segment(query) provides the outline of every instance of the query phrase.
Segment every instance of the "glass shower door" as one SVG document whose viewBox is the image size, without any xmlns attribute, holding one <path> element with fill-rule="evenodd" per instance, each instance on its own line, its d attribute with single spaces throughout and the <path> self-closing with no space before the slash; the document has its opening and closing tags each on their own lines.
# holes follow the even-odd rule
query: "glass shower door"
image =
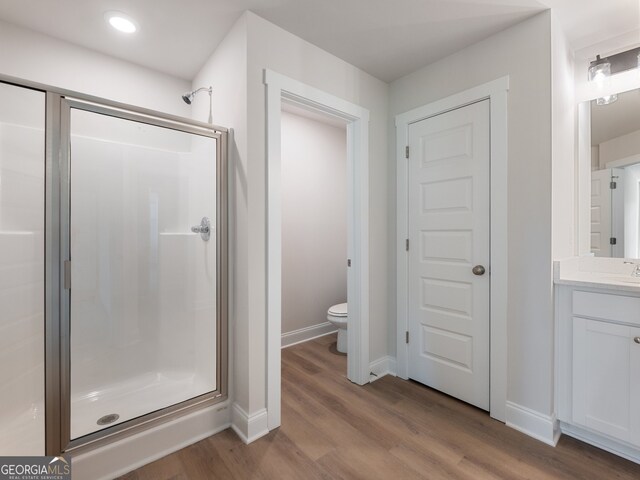
<svg viewBox="0 0 640 480">
<path fill-rule="evenodd" d="M 199 131 L 93 107 L 74 107 L 70 107 L 69 198 L 69 240 L 67 245 L 70 261 L 69 334 L 70 357 L 70 440 L 76 439 L 215 391 L 218 387 L 216 358 L 217 332 L 217 243 L 216 138 Z"/>
</svg>

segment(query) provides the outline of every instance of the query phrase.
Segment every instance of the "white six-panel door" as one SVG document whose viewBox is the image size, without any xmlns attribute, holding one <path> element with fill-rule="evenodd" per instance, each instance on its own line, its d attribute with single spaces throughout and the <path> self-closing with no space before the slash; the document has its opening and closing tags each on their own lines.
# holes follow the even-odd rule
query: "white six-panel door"
<svg viewBox="0 0 640 480">
<path fill-rule="evenodd" d="M 489 309 L 490 282 L 489 278 L 490 256 L 490 135 L 489 100 L 480 102 L 409 125 L 409 260 L 408 281 L 409 377 L 485 410 L 489 409 L 490 336 Z"/>
</svg>

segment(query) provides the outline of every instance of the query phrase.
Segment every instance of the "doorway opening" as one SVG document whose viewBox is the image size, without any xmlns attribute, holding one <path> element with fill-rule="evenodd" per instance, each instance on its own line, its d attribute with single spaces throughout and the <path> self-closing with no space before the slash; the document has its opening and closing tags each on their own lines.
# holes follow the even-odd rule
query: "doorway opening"
<svg viewBox="0 0 640 480">
<path fill-rule="evenodd" d="M 343 260 L 347 263 L 347 324 L 348 337 L 347 378 L 360 386 L 370 381 L 369 353 L 368 242 L 368 134 L 369 112 L 364 108 L 295 80 L 265 69 L 265 83 L 267 91 L 267 353 L 267 411 L 268 429 L 272 430 L 280 425 L 281 409 L 281 356 L 283 315 L 282 304 L 283 282 L 283 192 L 282 131 L 283 103 L 317 115 L 328 116 L 343 123 L 346 128 L 346 204 L 347 258 Z M 315 272 L 306 272 L 310 278 Z"/>
<path fill-rule="evenodd" d="M 333 354 L 347 357 L 348 346 L 347 273 L 348 269 L 347 236 L 347 145 L 346 120 L 301 107 L 285 100 L 282 104 L 281 121 L 282 262 L 282 349 L 331 334 L 335 334 L 321 343 Z M 346 357 L 339 364 L 346 375 Z"/>
</svg>

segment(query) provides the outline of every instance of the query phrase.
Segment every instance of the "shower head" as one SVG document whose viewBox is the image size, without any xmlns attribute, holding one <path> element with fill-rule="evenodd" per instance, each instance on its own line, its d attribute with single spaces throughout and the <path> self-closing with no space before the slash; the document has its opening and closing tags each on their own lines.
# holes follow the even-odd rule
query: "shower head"
<svg viewBox="0 0 640 480">
<path fill-rule="evenodd" d="M 182 95 L 182 99 L 186 104 L 191 105 L 195 95 L 201 91 L 207 91 L 209 95 L 210 100 L 209 111 L 209 115 L 208 122 L 212 125 L 212 86 L 208 87 L 209 88 L 203 87 L 199 88 L 195 90 L 188 92 Z"/>
<path fill-rule="evenodd" d="M 207 91 L 211 97 L 212 93 L 212 87 L 203 87 L 186 93 L 182 95 L 182 98 L 185 103 L 189 105 L 191 104 L 195 96 L 195 95 L 201 91 Z"/>
</svg>

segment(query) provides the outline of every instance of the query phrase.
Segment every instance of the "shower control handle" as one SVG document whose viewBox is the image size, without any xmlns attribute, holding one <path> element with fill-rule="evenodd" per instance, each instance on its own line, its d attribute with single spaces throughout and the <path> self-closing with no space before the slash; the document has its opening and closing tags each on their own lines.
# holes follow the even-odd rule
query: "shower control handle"
<svg viewBox="0 0 640 480">
<path fill-rule="evenodd" d="M 208 217 L 203 217 L 200 224 L 191 227 L 191 231 L 194 233 L 199 233 L 203 241 L 207 241 L 210 239 L 211 229 L 211 225 L 210 221 Z"/>
</svg>

